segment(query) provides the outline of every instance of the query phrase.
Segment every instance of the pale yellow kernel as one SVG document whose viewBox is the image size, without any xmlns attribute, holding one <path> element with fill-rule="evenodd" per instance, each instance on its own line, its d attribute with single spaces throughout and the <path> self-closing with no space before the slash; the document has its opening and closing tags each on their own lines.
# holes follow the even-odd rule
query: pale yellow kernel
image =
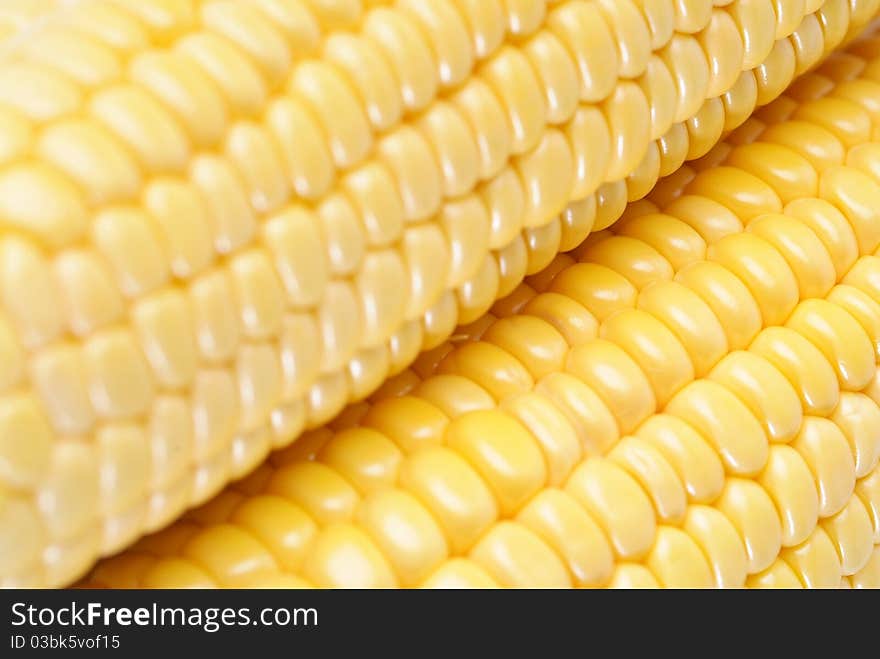
<svg viewBox="0 0 880 659">
<path fill-rule="evenodd" d="M 369 244 L 375 246 L 384 246 L 395 242 L 401 235 L 404 225 L 404 211 L 401 199 L 398 193 L 395 180 L 389 169 L 376 162 L 370 162 L 351 173 L 343 180 L 343 184 L 353 203 L 353 209 L 360 215 L 359 220 L 366 233 L 366 239 Z"/>
<path fill-rule="evenodd" d="M 33 397 L 26 395 L 16 395 L 0 398 L 0 476 L 4 484 L 8 484 L 15 488 L 30 489 L 35 487 L 44 477 L 49 469 L 52 456 L 54 439 L 49 423 L 37 401 Z"/>
<path fill-rule="evenodd" d="M 815 417 L 805 417 L 802 429 L 791 445 L 798 451 L 812 472 L 819 496 L 819 516 L 824 518 L 839 512 L 846 504 L 852 493 L 855 483 L 854 464 L 852 455 L 846 438 L 838 427 L 831 420 Z"/>
<path fill-rule="evenodd" d="M 92 240 L 103 258 L 115 272 L 116 284 L 124 295 L 132 297 L 148 292 L 162 285 L 169 278 L 169 263 L 158 234 L 152 226 L 148 215 L 133 209 L 108 209 L 97 215 L 92 224 Z"/>
<path fill-rule="evenodd" d="M 293 305 L 308 307 L 319 302 L 327 282 L 327 258 L 318 222 L 312 213 L 304 207 L 291 207 L 272 217 L 263 225 L 264 239 L 272 254 L 289 300 Z"/>
<path fill-rule="evenodd" d="M 71 178 L 86 192 L 91 203 L 100 204 L 134 197 L 141 184 L 141 174 L 137 162 L 117 139 L 95 122 L 81 119 L 74 119 L 53 124 L 42 135 L 37 146 L 40 156 Z"/>
<path fill-rule="evenodd" d="M 663 587 L 670 588 L 708 588 L 713 586 L 713 579 L 710 567 L 699 545 L 682 530 L 669 526 L 659 526 L 657 533 L 657 537 L 654 545 L 646 560 L 646 566 L 651 570 Z"/>
<path fill-rule="evenodd" d="M 283 313 L 283 294 L 281 281 L 272 265 L 268 252 L 261 249 L 254 249 L 237 255 L 229 264 L 232 284 L 238 304 L 241 325 L 244 334 L 250 338 L 259 340 L 275 336 L 279 330 Z"/>
<path fill-rule="evenodd" d="M 461 416 L 452 421 L 446 432 L 446 441 L 450 447 L 470 462 L 491 487 L 500 504 L 500 510 L 503 515 L 511 515 L 517 510 L 543 486 L 546 480 L 546 470 L 543 458 L 534 439 L 527 430 L 509 417 L 495 412 L 473 412 Z"/>
<path fill-rule="evenodd" d="M 188 136 L 182 128 L 151 95 L 133 85 L 121 85 L 100 91 L 90 102 L 90 113 L 135 152 L 144 167 L 153 172 L 182 171 L 191 152 Z"/>
<path fill-rule="evenodd" d="M 84 250 L 71 250 L 61 253 L 56 259 L 54 265 L 55 277 L 59 291 L 64 302 L 69 330 L 76 335 L 82 337 L 119 320 L 123 311 L 123 302 L 118 289 L 114 286 L 107 266 L 96 253 Z"/>
<path fill-rule="evenodd" d="M 715 586 L 721 588 L 738 588 L 744 585 L 747 573 L 747 558 L 745 548 L 736 528 L 724 514 L 714 507 L 702 505 L 693 505 L 689 508 L 682 528 L 702 549 L 709 563 Z"/>
<path fill-rule="evenodd" d="M 424 37 L 415 20 L 389 8 L 379 7 L 367 14 L 363 26 L 363 33 L 378 45 L 390 62 L 398 83 L 405 109 L 411 112 L 423 109 L 435 96 L 439 82 L 437 70 L 428 40 Z"/>
<path fill-rule="evenodd" d="M 0 175 L 0 225 L 15 231 L 21 231 L 53 246 L 62 246 L 78 240 L 86 229 L 87 223 L 85 200 L 79 190 L 57 170 L 42 162 L 21 161 L 5 169 Z"/>
<path fill-rule="evenodd" d="M 366 497 L 359 507 L 356 515 L 359 525 L 369 533 L 393 568 L 403 586 L 416 585 L 432 572 L 448 555 L 447 542 L 438 524 L 425 507 L 413 496 L 403 491 L 389 488 L 374 493 Z"/>
<path fill-rule="evenodd" d="M 192 420 L 194 431 L 194 447 L 193 456 L 199 463 L 222 453 L 229 445 L 238 427 L 239 416 L 237 387 L 232 374 L 224 370 L 204 370 L 197 373 L 191 394 Z"/>
<path fill-rule="evenodd" d="M 571 474 L 564 488 L 567 493 L 573 497 L 593 516 L 609 537 L 616 555 L 623 559 L 640 558 L 646 555 L 654 541 L 656 528 L 654 512 L 650 501 L 636 480 L 614 463 L 602 458 L 592 458 L 585 461 Z"/>
<path fill-rule="evenodd" d="M 470 560 L 462 558 L 453 558 L 446 561 L 427 579 L 423 582 L 421 587 L 433 589 L 497 588 L 498 584 L 494 581 L 485 570 Z"/>
<path fill-rule="evenodd" d="M 91 336 L 83 346 L 84 370 L 88 381 L 89 391 L 93 407 L 100 416 L 111 419 L 122 419 L 136 417 L 144 413 L 149 405 L 154 392 L 154 382 L 143 354 L 132 332 L 122 329 L 109 329 Z"/>
<path fill-rule="evenodd" d="M 189 34 L 176 44 L 175 50 L 196 64 L 220 89 L 233 110 L 246 114 L 255 114 L 262 109 L 268 93 L 266 82 L 260 75 L 253 62 L 231 42 L 218 35 L 205 31 Z"/>
<path fill-rule="evenodd" d="M 202 7 L 201 18 L 203 25 L 214 33 L 226 38 L 237 46 L 259 63 L 270 81 L 275 81 L 281 78 L 290 67 L 291 55 L 287 43 L 274 24 L 265 17 L 254 7 L 247 3 L 222 1 L 208 3 Z"/>
<path fill-rule="evenodd" d="M 317 586 L 330 587 L 367 588 L 365 587 L 388 588 L 397 585 L 397 579 L 385 556 L 364 531 L 350 524 L 336 524 L 326 528 L 316 538 L 303 567 L 304 575 Z"/>
<path fill-rule="evenodd" d="M 563 563 L 547 544 L 524 526 L 515 522 L 503 521 L 494 526 L 480 540 L 469 553 L 469 558 L 482 567 L 502 586 L 521 588 L 537 587 L 544 588 L 570 587 L 571 579 Z"/>
<path fill-rule="evenodd" d="M 496 501 L 485 484 L 465 460 L 448 448 L 424 448 L 407 458 L 401 466 L 400 485 L 416 497 L 434 514 L 443 529 L 453 552 L 457 553 L 465 551 L 482 535 L 495 520 L 498 514 Z"/>
</svg>

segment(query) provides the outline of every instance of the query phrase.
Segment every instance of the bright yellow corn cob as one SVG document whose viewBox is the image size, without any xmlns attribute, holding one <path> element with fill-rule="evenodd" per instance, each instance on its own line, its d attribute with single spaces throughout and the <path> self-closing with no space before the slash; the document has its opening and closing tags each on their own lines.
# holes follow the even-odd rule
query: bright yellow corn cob
<svg viewBox="0 0 880 659">
<path fill-rule="evenodd" d="M 271 448 L 284 446 L 407 367 L 419 351 L 442 344 L 457 323 L 474 322 L 495 301 L 594 230 L 602 229 L 685 159 L 695 158 L 860 28 L 877 12 L 878 0 L 591 1 L 401 0 L 395 3 L 317 0 L 86 0 L 50 14 L 28 39 L 15 41 L 0 60 L 0 364 L 0 584 L 64 584 L 94 560 L 163 525 L 258 465 Z"/>
<path fill-rule="evenodd" d="M 562 255 L 448 343 L 426 353 L 367 402 L 352 406 L 329 427 L 312 431 L 206 505 L 92 571 L 87 586 L 621 586 L 880 587 L 880 221 L 880 38 L 833 58 L 697 162 L 666 179 L 610 229 L 593 234 L 570 255 Z"/>
</svg>

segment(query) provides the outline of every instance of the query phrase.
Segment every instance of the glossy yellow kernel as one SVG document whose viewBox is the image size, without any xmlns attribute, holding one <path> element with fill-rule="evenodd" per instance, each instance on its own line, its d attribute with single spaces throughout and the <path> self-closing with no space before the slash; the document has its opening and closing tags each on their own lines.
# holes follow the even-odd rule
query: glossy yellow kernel
<svg viewBox="0 0 880 659">
<path fill-rule="evenodd" d="M 774 365 L 789 381 L 796 390 L 807 413 L 827 416 L 835 407 L 839 399 L 839 387 L 836 375 L 828 361 L 815 346 L 799 334 L 787 328 L 773 327 L 762 331 L 750 347 L 750 351 L 762 356 Z"/>
<path fill-rule="evenodd" d="M 645 311 L 665 325 L 677 338 L 689 355 L 695 377 L 703 376 L 727 351 L 727 340 L 722 327 L 710 308 L 693 292 L 677 282 L 660 281 L 645 287 L 640 293 L 636 307 Z"/>
<path fill-rule="evenodd" d="M 55 246 L 67 244 L 79 238 L 85 230 L 85 201 L 79 190 L 57 170 L 43 163 L 23 161 L 5 169 L 0 178 L 0 223 L 8 229 L 22 231 Z M 27 200 L 41 198 L 41 203 L 35 206 Z"/>
<path fill-rule="evenodd" d="M 452 104 L 440 103 L 432 107 L 419 121 L 419 126 L 431 144 L 438 158 L 443 178 L 443 191 L 445 195 L 451 197 L 470 191 L 478 177 L 478 148 L 464 117 Z"/>
<path fill-rule="evenodd" d="M 658 179 L 661 165 L 660 158 L 660 153 L 656 143 L 649 143 L 640 163 L 625 180 L 627 188 L 627 199 L 630 201 L 636 201 L 648 194 Z"/>
<path fill-rule="evenodd" d="M 267 486 L 267 492 L 283 497 L 298 505 L 317 521 L 325 524 L 350 520 L 358 500 L 358 495 L 352 486 L 340 475 L 328 467 L 319 463 L 301 462 L 289 465 L 276 471 L 272 476 Z"/>
<path fill-rule="evenodd" d="M 743 229 L 743 222 L 737 215 L 717 201 L 704 196 L 689 195 L 685 194 L 675 199 L 664 208 L 664 213 L 682 221 L 696 231 L 703 239 L 707 245 L 713 244 L 726 235 L 733 233 L 740 233 Z"/>
<path fill-rule="evenodd" d="M 554 124 L 565 122 L 572 116 L 578 107 L 579 91 L 578 73 L 574 62 L 566 50 L 561 40 L 549 31 L 540 31 L 526 43 L 525 50 L 530 61 L 537 70 L 544 90 L 548 122 Z"/>
<path fill-rule="evenodd" d="M 634 309 L 621 311 L 608 319 L 601 325 L 599 336 L 619 346 L 636 362 L 651 384 L 657 406 L 662 408 L 671 397 L 682 387 L 694 378 L 694 370 L 689 356 L 675 335 L 659 321 L 644 311 Z"/>
<path fill-rule="evenodd" d="M 535 316 L 523 315 L 515 315 L 508 318 L 501 319 L 491 325 L 483 335 L 483 339 L 506 351 L 518 359 L 533 377 L 537 379 L 562 367 L 569 346 L 562 335 L 547 321 Z"/>
<path fill-rule="evenodd" d="M 686 386 L 667 405 L 664 411 L 689 423 L 711 443 L 722 459 L 726 469 L 735 474 L 752 475 L 758 472 L 766 463 L 768 452 L 768 439 L 758 421 L 744 404 L 726 388 L 711 380 L 697 380 Z"/>
<path fill-rule="evenodd" d="M 479 540 L 469 553 L 469 558 L 482 567 L 502 586 L 523 588 L 534 587 L 570 587 L 571 579 L 562 561 L 547 544 L 523 525 L 514 522 L 505 521 L 497 524 Z"/>
<path fill-rule="evenodd" d="M 400 485 L 422 502 L 440 523 L 452 551 L 458 554 L 470 548 L 496 520 L 498 513 L 498 505 L 493 495 L 479 475 L 464 459 L 449 448 L 424 448 L 407 458 L 401 468 Z"/>
<path fill-rule="evenodd" d="M 678 94 L 678 102 L 677 109 L 673 117 L 674 122 L 684 121 L 695 113 L 699 109 L 706 97 L 709 81 L 709 69 L 705 54 L 695 38 L 681 34 L 675 34 L 667 46 L 661 52 L 661 56 L 669 68 L 673 76 Z"/>
<path fill-rule="evenodd" d="M 709 80 L 706 96 L 710 98 L 724 93 L 732 87 L 741 71 L 741 62 L 743 61 L 744 45 L 737 26 L 731 15 L 726 12 L 713 11 L 710 15 L 708 22 L 696 35 L 701 47 L 707 54 L 707 62 L 709 66 Z"/>
<path fill-rule="evenodd" d="M 727 160 L 728 165 L 739 167 L 753 174 L 771 185 L 784 203 L 798 198 L 815 196 L 818 189 L 818 177 L 810 162 L 790 149 L 777 144 L 762 141 L 734 148 Z"/>
<path fill-rule="evenodd" d="M 790 547 L 796 545 L 805 540 L 815 527 L 818 517 L 818 494 L 810 471 L 796 450 L 789 446 L 771 446 L 768 463 L 758 480 L 774 501 L 782 524 L 782 545 Z"/>
<path fill-rule="evenodd" d="M 833 133 L 846 147 L 850 147 L 866 140 L 870 134 L 871 128 L 870 115 L 854 102 L 840 98 L 825 97 L 808 101 L 802 104 L 794 114 L 793 119 L 811 122 Z"/>
<path fill-rule="evenodd" d="M 714 367 L 707 377 L 728 389 L 744 402 L 759 421 L 770 441 L 785 442 L 793 438 L 800 428 L 802 420 L 800 402 L 794 389 L 780 372 L 768 361 L 751 352 L 737 351 L 728 354 Z"/>
<path fill-rule="evenodd" d="M 746 70 L 741 73 L 731 89 L 720 96 L 724 104 L 726 116 L 725 125 L 725 130 L 732 130 L 742 124 L 749 116 L 754 109 L 757 97 L 757 86 L 754 75 L 750 70 Z"/>
<path fill-rule="evenodd" d="M 716 98 L 706 101 L 696 114 L 686 120 L 685 125 L 687 129 L 689 138 L 689 148 L 686 155 L 688 160 L 700 158 L 707 154 L 718 141 L 723 131 L 724 115 L 723 102 Z"/>
<path fill-rule="evenodd" d="M 638 240 L 624 236 L 609 236 L 608 238 L 591 244 L 585 244 L 580 253 L 581 260 L 608 267 L 628 279 L 632 285 L 639 289 L 654 281 L 673 279 L 673 270 L 671 264 L 658 252 L 648 244 Z"/>
<path fill-rule="evenodd" d="M 500 587 L 485 570 L 472 561 L 464 558 L 454 558 L 446 561 L 428 578 L 423 583 L 421 587 L 435 589 L 494 588 Z"/>
<path fill-rule="evenodd" d="M 833 544 L 824 530 L 819 526 L 805 542 L 796 547 L 788 548 L 782 551 L 781 557 L 791 568 L 804 586 L 810 588 L 837 588 L 839 583 L 841 574 L 840 560 L 837 555 Z"/>
<path fill-rule="evenodd" d="M 867 334 L 852 315 L 833 303 L 821 300 L 805 300 L 800 303 L 786 323 L 786 326 L 801 334 L 819 348 L 834 368 L 837 373 L 841 389 L 855 391 L 864 388 L 873 376 L 874 364 L 873 346 Z"/>
<path fill-rule="evenodd" d="M 763 324 L 760 307 L 744 283 L 735 274 L 718 264 L 707 261 L 696 263 L 683 269 L 676 274 L 675 281 L 683 285 L 695 293 L 708 305 L 719 321 L 727 337 L 728 347 L 732 350 L 746 347 L 760 330 Z"/>
<path fill-rule="evenodd" d="M 565 3 L 554 9 L 548 14 L 548 26 L 560 38 L 574 58 L 577 65 L 580 82 L 580 100 L 586 102 L 595 102 L 603 99 L 612 91 L 620 69 L 618 51 L 607 23 L 601 15 L 599 6 L 590 3 Z"/>
<path fill-rule="evenodd" d="M 822 242 L 832 260 L 838 280 L 844 277 L 858 257 L 859 248 L 855 232 L 843 214 L 828 202 L 820 199 L 810 199 L 806 198 L 791 202 L 784 209 L 785 214 L 794 218 L 811 229 Z"/>
<path fill-rule="evenodd" d="M 757 87 L 757 105 L 762 105 L 774 99 L 785 90 L 795 74 L 797 64 L 795 50 L 791 43 L 788 39 L 779 39 L 774 44 L 769 54 L 754 70 Z"/>
<path fill-rule="evenodd" d="M 281 568 L 298 571 L 317 532 L 317 526 L 301 509 L 278 497 L 270 496 L 258 496 L 243 503 L 229 518 L 230 522 L 240 524 L 268 547 Z"/>
<path fill-rule="evenodd" d="M 711 170 L 702 171 L 688 187 L 688 193 L 708 197 L 717 201 L 731 210 L 745 222 L 757 215 L 768 212 L 781 212 L 782 206 L 779 197 L 771 187 L 756 177 L 739 169 L 724 166 Z"/>
<path fill-rule="evenodd" d="M 649 125 L 649 113 L 647 101 L 640 87 L 634 83 L 620 83 L 604 102 L 602 108 L 608 124 L 611 141 L 611 156 L 606 174 L 607 181 L 616 181 L 629 173 L 638 166 L 647 146 Z"/>
<path fill-rule="evenodd" d="M 848 167 L 835 167 L 824 172 L 820 180 L 820 196 L 833 204 L 840 209 L 849 221 L 855 233 L 862 254 L 873 252 L 880 241 L 880 234 L 871 221 L 871 211 L 880 191 L 880 187 L 869 177 L 858 170 Z"/>
<path fill-rule="evenodd" d="M 562 211 L 569 197 L 574 169 L 571 151 L 568 143 L 560 131 L 548 129 L 534 148 L 528 154 L 518 157 L 515 162 L 516 169 L 524 183 L 525 199 L 526 203 L 523 223 L 525 227 L 541 227 Z M 631 170 L 638 163 L 629 163 Z"/>
<path fill-rule="evenodd" d="M 651 498 L 658 517 L 661 521 L 676 524 L 683 519 L 686 508 L 687 495 L 683 485 L 674 469 L 659 450 L 653 447 L 649 442 L 637 437 L 623 437 L 607 456 L 636 478 Z"/>
<path fill-rule="evenodd" d="M 380 551 L 385 555 L 403 586 L 417 584 L 447 557 L 447 543 L 438 524 L 428 511 L 413 496 L 402 491 L 388 488 L 367 496 L 360 505 L 356 514 L 357 521 L 370 535 Z"/>
<path fill-rule="evenodd" d="M 854 462 L 846 437 L 834 423 L 827 419 L 816 417 L 806 417 L 798 437 L 791 444 L 800 454 L 812 472 L 819 496 L 819 514 L 821 518 L 828 517 L 840 511 L 846 504 L 853 490 L 855 482 Z"/>
<path fill-rule="evenodd" d="M 841 569 L 841 574 L 847 576 L 856 573 L 866 565 L 870 558 L 873 549 L 871 521 L 865 508 L 858 496 L 851 498 L 848 504 L 840 511 L 833 516 L 821 521 L 821 526 L 828 535 L 835 548 L 840 559 Z"/>
<path fill-rule="evenodd" d="M 352 428 L 341 432 L 323 446 L 316 456 L 318 461 L 330 467 L 364 494 L 374 490 L 389 486 L 396 482 L 403 457 L 399 449 L 388 439 L 376 432 L 368 429 Z"/>
<path fill-rule="evenodd" d="M 628 192 L 625 180 L 614 182 L 609 182 L 602 185 L 596 190 L 597 213 L 594 225 L 594 231 L 600 231 L 607 228 L 621 216 L 628 200 Z"/>
<path fill-rule="evenodd" d="M 608 587 L 614 589 L 653 589 L 660 588 L 660 584 L 649 570 L 643 564 L 622 562 L 617 564 Z"/>
<path fill-rule="evenodd" d="M 648 102 L 651 124 L 649 138 L 654 139 L 661 139 L 670 129 L 673 124 L 673 118 L 677 108 L 676 88 L 668 66 L 659 56 L 652 54 L 648 60 L 645 72 L 640 78 L 638 82 Z"/>
<path fill-rule="evenodd" d="M 536 392 L 507 397 L 500 407 L 531 433 L 543 454 L 546 464 L 546 484 L 553 486 L 561 484 L 581 458 L 583 451 L 582 446 L 574 425 L 565 415 L 548 397 Z"/>
<path fill-rule="evenodd" d="M 665 207 L 681 194 L 687 185 L 693 180 L 696 175 L 695 169 L 683 163 L 689 146 L 687 129 L 684 124 L 676 124 L 658 141 L 663 161 L 661 170 L 666 176 L 656 185 L 649 195 L 651 202 L 661 207 Z"/>
<path fill-rule="evenodd" d="M 630 432 L 655 411 L 657 407 L 657 399 L 652 389 L 650 382 L 635 360 L 619 346 L 608 340 L 597 340 L 572 349 L 567 359 L 566 370 L 594 390 L 608 407 L 614 416 L 622 433 Z"/>
<path fill-rule="evenodd" d="M 843 392 L 838 406 L 830 417 L 846 436 L 849 442 L 854 460 L 856 478 L 860 479 L 869 475 L 875 468 L 880 457 L 880 447 L 878 447 L 878 423 L 880 423 L 880 410 L 875 402 L 863 393 Z"/>
<path fill-rule="evenodd" d="M 798 589 L 803 588 L 802 584 L 794 570 L 782 559 L 778 558 L 771 566 L 756 574 L 750 575 L 746 581 L 746 587 L 750 589 Z"/>
<path fill-rule="evenodd" d="M 215 584 L 207 573 L 197 567 L 190 561 L 174 558 L 166 558 L 158 561 L 145 571 L 141 584 L 144 588 L 213 588 Z"/>
<path fill-rule="evenodd" d="M 876 539 L 878 535 L 880 516 L 880 486 L 880 472 L 876 468 L 871 474 L 857 481 L 855 492 L 863 504 L 872 524 L 874 541 L 876 545 Z"/>
<path fill-rule="evenodd" d="M 690 263 L 704 259 L 706 244 L 699 233 L 677 218 L 659 213 L 647 213 L 631 219 L 622 219 L 614 227 L 614 232 L 619 235 L 624 235 L 646 242 L 663 255 L 670 263 L 676 271 Z"/>
<path fill-rule="evenodd" d="M 707 588 L 714 585 L 709 565 L 700 547 L 682 530 L 669 526 L 659 526 L 655 543 L 645 562 L 662 586 L 668 588 Z"/>
<path fill-rule="evenodd" d="M 708 248 L 707 255 L 708 259 L 722 265 L 742 280 L 746 285 L 758 304 L 765 325 L 778 325 L 783 323 L 793 311 L 799 296 L 798 283 L 790 267 L 776 249 L 767 241 L 753 234 L 744 233 L 725 237 Z"/>
<path fill-rule="evenodd" d="M 757 217 L 749 225 L 747 230 L 769 242 L 783 256 L 795 275 L 802 298 L 824 297 L 835 283 L 836 275 L 833 263 L 828 252 L 820 240 L 808 227 L 804 227 L 800 222 L 783 215 L 770 214 Z"/>
<path fill-rule="evenodd" d="M 781 547 L 781 526 L 778 514 L 770 498 L 764 489 L 753 481 L 736 478 L 730 478 L 716 505 L 719 510 L 728 517 L 739 533 L 745 547 L 748 560 L 748 573 L 754 574 L 766 568 L 773 562 Z"/>
<path fill-rule="evenodd" d="M 350 524 L 336 524 L 328 527 L 321 532 L 316 539 L 303 568 L 304 575 L 317 586 L 359 588 L 372 587 L 387 588 L 397 585 L 397 580 L 391 567 L 376 545 L 372 542 L 365 532 Z"/>
<path fill-rule="evenodd" d="M 536 442 L 526 429 L 508 416 L 493 412 L 476 411 L 454 419 L 447 429 L 445 438 L 448 446 L 468 461 L 482 476 L 493 491 L 500 505 L 500 514 L 508 516 L 515 512 L 546 483 L 546 468 Z"/>
<path fill-rule="evenodd" d="M 480 75 L 492 88 L 499 97 L 506 111 L 507 119 L 512 130 L 512 152 L 516 154 L 526 152 L 537 144 L 544 124 L 545 109 L 539 81 L 527 58 L 519 51 L 510 47 L 504 47 L 481 70 Z"/>
<path fill-rule="evenodd" d="M 574 584 L 580 586 L 596 586 L 605 583 L 611 575 L 614 564 L 611 548 L 602 530 L 589 514 L 585 511 L 565 492 L 555 489 L 547 489 L 538 494 L 518 513 L 516 520 L 537 535 L 560 555 L 573 579 Z"/>
<path fill-rule="evenodd" d="M 293 188 L 297 194 L 306 199 L 317 198 L 329 189 L 335 177 L 335 170 L 330 149 L 323 136 L 323 130 L 313 112 L 301 101 L 286 97 L 274 101 L 268 108 L 266 119 L 270 131 L 280 151 L 283 162 Z"/>
<path fill-rule="evenodd" d="M 403 205 L 406 221 L 422 221 L 439 209 L 442 192 L 442 172 L 431 150 L 429 142 L 411 126 L 405 125 L 385 136 L 378 144 L 378 151 L 382 160 L 396 178 Z"/>
<path fill-rule="evenodd" d="M 746 550 L 736 528 L 726 516 L 714 507 L 703 505 L 690 505 L 682 528 L 697 544 L 703 550 L 711 572 L 714 586 L 721 588 L 738 588 L 744 585 L 747 573 L 747 560 Z"/>
<path fill-rule="evenodd" d="M 615 553 L 621 558 L 639 558 L 645 555 L 654 541 L 656 525 L 651 502 L 636 481 L 625 471 L 610 461 L 600 458 L 593 458 L 585 461 L 572 473 L 564 489 L 570 495 L 591 514 L 608 535 Z"/>
<path fill-rule="evenodd" d="M 880 553 L 875 549 L 868 563 L 857 573 L 849 578 L 854 588 L 871 588 L 876 589 L 880 583 Z"/>
<path fill-rule="evenodd" d="M 689 498 L 697 502 L 705 502 L 714 500 L 720 492 L 724 481 L 724 470 L 720 459 L 706 439 L 690 425 L 674 416 L 659 414 L 651 417 L 634 432 L 636 436 L 648 442 L 661 453 L 676 471 L 686 490 Z"/>
</svg>

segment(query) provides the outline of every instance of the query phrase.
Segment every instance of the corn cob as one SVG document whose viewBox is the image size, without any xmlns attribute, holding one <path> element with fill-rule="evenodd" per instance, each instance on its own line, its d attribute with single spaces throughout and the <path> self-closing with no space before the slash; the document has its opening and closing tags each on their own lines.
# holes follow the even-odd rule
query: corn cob
<svg viewBox="0 0 880 659">
<path fill-rule="evenodd" d="M 95 569 L 85 583 L 91 586 L 428 586 L 612 586 L 880 587 L 880 223 L 880 141 L 874 141 L 880 124 L 880 41 L 875 38 L 830 61 L 693 165 L 665 180 L 609 229 L 595 233 L 493 306 L 493 310 L 388 382 L 372 400 L 352 406 L 328 427 L 312 431 L 206 505 Z"/>
<path fill-rule="evenodd" d="M 164 524 L 258 464 L 271 448 L 282 447 L 404 369 L 421 349 L 435 348 L 459 322 L 469 323 L 554 257 L 615 220 L 627 201 L 643 196 L 658 177 L 705 153 L 720 136 L 863 26 L 877 10 L 878 0 L 688 2 L 645 4 L 628 0 L 501 2 L 402 0 L 396 3 L 257 0 L 201 3 L 92 0 L 67 7 L 4 55 L 0 67 L 0 297 L 0 448 L 0 583 L 57 585 L 68 581 L 95 559 Z"/>
</svg>

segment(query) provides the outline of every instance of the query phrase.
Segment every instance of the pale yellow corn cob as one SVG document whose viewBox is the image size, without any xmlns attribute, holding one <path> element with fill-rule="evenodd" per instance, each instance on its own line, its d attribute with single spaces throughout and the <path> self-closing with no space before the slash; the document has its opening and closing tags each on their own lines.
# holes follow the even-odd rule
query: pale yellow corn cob
<svg viewBox="0 0 880 659">
<path fill-rule="evenodd" d="M 282 447 L 405 368 L 419 351 L 440 345 L 458 322 L 469 323 L 555 256 L 616 219 L 628 199 L 637 199 L 685 159 L 703 155 L 718 139 L 864 25 L 876 12 L 878 0 L 742 0 L 719 2 L 404 0 L 394 3 L 314 0 L 164 1 L 93 0 L 72 4 L 4 53 L 0 65 L 0 360 L 6 365 L 0 374 L 0 584 L 64 584 L 95 559 L 168 522 L 258 464 L 272 447 Z"/>
<path fill-rule="evenodd" d="M 367 402 L 352 406 L 328 427 L 312 431 L 201 508 L 94 569 L 85 585 L 118 587 L 245 586 L 495 586 L 880 587 L 880 176 L 880 39 L 872 39 L 832 59 L 701 159 L 660 183 L 644 201 L 630 205 L 620 222 L 590 237 L 493 306 L 492 312 L 417 360 Z"/>
</svg>

